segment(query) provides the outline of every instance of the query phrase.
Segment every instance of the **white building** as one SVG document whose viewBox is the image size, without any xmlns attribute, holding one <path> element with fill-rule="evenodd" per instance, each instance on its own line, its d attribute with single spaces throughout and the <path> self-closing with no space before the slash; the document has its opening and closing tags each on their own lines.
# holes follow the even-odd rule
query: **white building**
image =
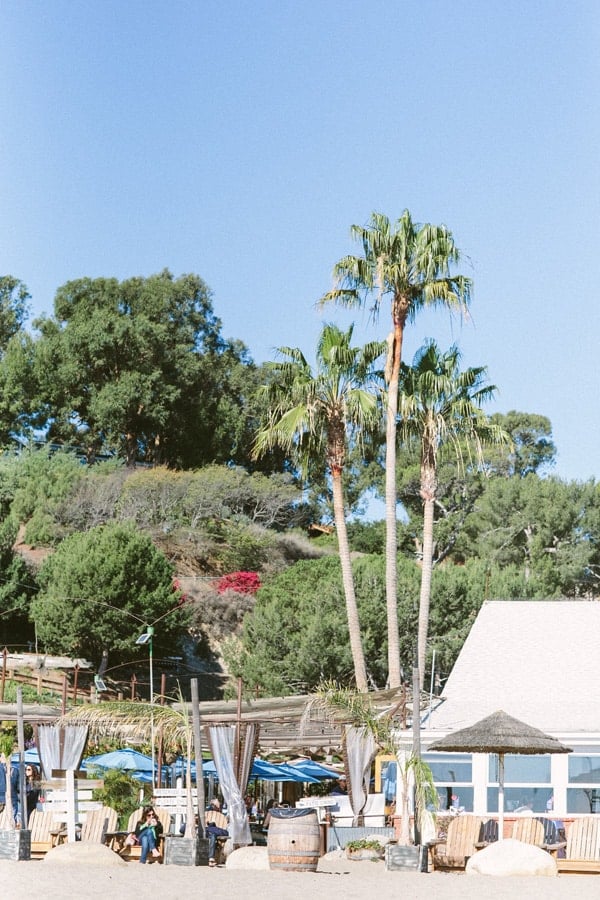
<svg viewBox="0 0 600 900">
<path fill-rule="evenodd" d="M 440 798 L 440 809 L 457 806 L 481 815 L 498 813 L 497 756 L 485 754 L 427 753 L 427 745 L 451 732 L 461 729 L 499 710 L 546 732 L 572 749 L 572 753 L 540 756 L 514 755 L 505 756 L 505 809 L 509 813 L 523 807 L 538 813 L 552 812 L 555 817 L 600 813 L 600 601 L 487 601 L 482 606 L 440 698 L 435 698 L 430 712 L 423 717 L 421 739 L 424 759 L 432 766 Z"/>
</svg>

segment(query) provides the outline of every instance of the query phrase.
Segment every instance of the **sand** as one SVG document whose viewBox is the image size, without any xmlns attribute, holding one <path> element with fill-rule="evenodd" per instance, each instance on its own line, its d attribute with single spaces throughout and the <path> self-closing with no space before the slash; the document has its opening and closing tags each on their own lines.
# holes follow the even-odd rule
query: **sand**
<svg viewBox="0 0 600 900">
<path fill-rule="evenodd" d="M 166 866 L 157 864 L 143 866 L 134 862 L 115 867 L 76 864 L 48 865 L 43 861 L 0 861 L 0 895 L 3 900 L 29 900 L 33 896 L 49 900 L 100 898 L 104 900 L 138 900 L 142 895 L 164 900 L 205 896 L 215 900 L 321 900 L 422 900 L 516 900 L 571 898 L 583 900 L 600 898 L 600 876 L 561 875 L 554 878 L 541 877 L 493 878 L 482 876 L 468 876 L 463 873 L 425 873 L 388 871 L 383 862 L 353 861 L 323 857 L 316 872 L 286 872 L 237 870 L 224 868 Z"/>
</svg>

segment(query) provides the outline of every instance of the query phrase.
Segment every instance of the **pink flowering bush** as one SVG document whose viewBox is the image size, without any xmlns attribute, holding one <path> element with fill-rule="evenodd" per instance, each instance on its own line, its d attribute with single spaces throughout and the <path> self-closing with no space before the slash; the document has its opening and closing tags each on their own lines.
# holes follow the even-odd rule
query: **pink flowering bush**
<svg viewBox="0 0 600 900">
<path fill-rule="evenodd" d="M 223 576 L 215 583 L 215 587 L 218 593 L 222 594 L 229 590 L 233 591 L 240 594 L 255 594 L 260 587 L 260 577 L 257 572 L 245 571 L 237 571 Z"/>
</svg>

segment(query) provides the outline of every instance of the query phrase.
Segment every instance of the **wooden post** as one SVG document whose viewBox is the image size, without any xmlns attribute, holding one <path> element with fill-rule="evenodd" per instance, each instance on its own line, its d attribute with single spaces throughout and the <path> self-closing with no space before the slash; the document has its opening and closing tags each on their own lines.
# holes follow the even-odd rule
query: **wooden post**
<svg viewBox="0 0 600 900">
<path fill-rule="evenodd" d="M 156 787 L 161 788 L 162 786 L 162 780 L 161 776 L 162 772 L 163 756 L 163 737 L 161 731 L 158 738 L 157 759 L 156 782 Z"/>
<path fill-rule="evenodd" d="M 76 799 L 75 773 L 73 769 L 67 769 L 65 774 L 66 776 L 67 815 L 67 838 L 69 843 L 75 842 L 76 838 L 76 810 L 77 806 Z"/>
<path fill-rule="evenodd" d="M 1 681 L 0 688 L 0 702 L 4 703 L 5 685 L 7 666 L 7 659 L 8 651 L 6 645 L 3 650 L 3 660 Z"/>
<path fill-rule="evenodd" d="M 161 673 L 160 691 L 160 695 L 159 700 L 160 705 L 165 705 L 166 687 L 166 673 Z"/>
<path fill-rule="evenodd" d="M 62 699 L 62 714 L 65 715 L 67 706 L 67 690 L 68 686 L 67 681 L 67 677 L 66 672 L 63 676 Z"/>
<path fill-rule="evenodd" d="M 415 664 L 412 675 L 412 728 L 413 732 L 412 751 L 413 757 L 417 760 L 421 759 L 420 711 L 420 673 L 417 665 Z M 421 809 L 418 803 L 417 796 L 416 778 L 413 790 L 413 804 L 414 812 L 413 816 L 414 838 L 415 845 L 419 845 L 421 838 Z"/>
<path fill-rule="evenodd" d="M 238 676 L 237 687 L 237 698 L 236 721 L 235 732 L 234 755 L 233 763 L 235 776 L 239 783 L 240 779 L 241 757 L 241 721 L 242 699 L 242 678 Z"/>
<path fill-rule="evenodd" d="M 77 663 L 74 668 L 73 692 L 73 704 L 76 705 L 77 703 L 78 678 L 79 666 Z"/>
<path fill-rule="evenodd" d="M 136 698 L 136 685 L 137 679 L 135 673 L 132 675 L 131 682 L 131 694 L 130 698 L 133 702 Z"/>
<path fill-rule="evenodd" d="M 205 837 L 205 802 L 202 760 L 201 725 L 201 721 L 199 707 L 199 695 L 197 678 L 190 679 L 192 711 L 192 720 L 196 769 L 197 802 L 198 812 L 198 833 L 200 837 Z"/>
<path fill-rule="evenodd" d="M 17 736 L 19 756 L 19 795 L 22 799 L 26 797 L 26 781 L 24 761 L 25 744 L 24 737 L 24 725 L 23 704 L 22 687 L 18 686 L 16 691 L 17 709 Z M 20 805 L 21 811 L 21 828 L 26 830 L 28 823 L 27 804 L 22 802 Z M 7 768 L 8 777 L 10 777 L 10 759 Z"/>
</svg>

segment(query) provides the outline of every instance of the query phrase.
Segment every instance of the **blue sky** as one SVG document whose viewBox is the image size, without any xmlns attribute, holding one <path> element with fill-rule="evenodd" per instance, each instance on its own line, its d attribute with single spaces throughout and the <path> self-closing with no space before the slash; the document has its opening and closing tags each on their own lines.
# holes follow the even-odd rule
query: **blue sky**
<svg viewBox="0 0 600 900">
<path fill-rule="evenodd" d="M 507 2 L 352 0 L 255 0 L 251 3 L 205 0 L 3 0 L 0 9 L 0 109 L 3 125 L 0 143 L 0 271 L 21 278 L 30 288 L 35 314 L 51 314 L 55 288 L 75 277 L 150 275 L 168 266 L 175 274 L 198 272 L 210 287 L 225 336 L 244 339 L 257 362 L 272 358 L 276 346 L 300 346 L 310 357 L 323 321 L 347 321 L 332 308 L 324 317 L 313 304 L 331 285 L 332 264 L 354 248 L 348 236 L 351 224 L 366 224 L 373 209 L 396 219 L 406 207 L 417 221 L 447 224 L 453 231 L 475 285 L 471 322 L 451 324 L 443 312 L 419 318 L 404 342 L 407 362 L 426 337 L 435 337 L 443 350 L 456 340 L 462 348 L 464 365 L 486 365 L 500 393 L 490 410 L 537 412 L 550 417 L 559 453 L 556 473 L 567 479 L 599 478 L 598 321 L 600 6 L 591 0 Z M 357 313 L 356 340 L 385 336 L 389 326 L 387 309 L 376 326 Z"/>
</svg>

